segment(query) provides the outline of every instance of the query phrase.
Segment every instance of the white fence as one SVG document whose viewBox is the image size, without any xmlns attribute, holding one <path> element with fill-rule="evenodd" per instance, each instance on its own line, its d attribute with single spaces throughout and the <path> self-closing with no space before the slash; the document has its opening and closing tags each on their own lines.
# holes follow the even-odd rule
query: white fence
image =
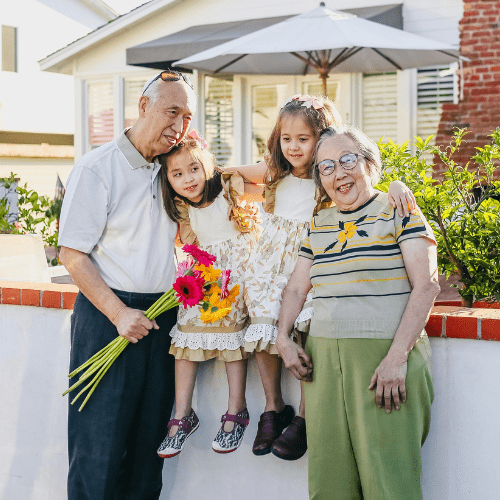
<svg viewBox="0 0 500 500">
<path fill-rule="evenodd" d="M 4 500 L 65 500 L 66 494 L 67 455 L 66 422 L 67 398 L 60 397 L 66 387 L 69 352 L 69 330 L 71 311 L 9 305 L 0 305 L 0 498 Z M 431 430 L 423 451 L 423 487 L 425 500 L 498 500 L 500 489 L 500 435 L 498 423 L 500 412 L 500 342 L 432 338 L 434 380 L 436 397 L 433 405 Z M 265 403 L 255 362 L 250 360 L 247 398 L 251 421 L 240 449 L 226 456 L 213 454 L 211 443 L 220 424 L 220 415 L 226 411 L 227 387 L 223 363 L 209 362 L 201 366 L 193 405 L 202 421 L 200 427 L 179 457 L 166 461 L 163 474 L 164 484 L 161 500 L 226 500 L 307 499 L 307 455 L 296 462 L 284 462 L 273 456 L 256 457 L 250 452 L 259 417 Z M 284 373 L 284 390 L 287 400 L 298 407 L 299 385 L 289 374 Z"/>
</svg>

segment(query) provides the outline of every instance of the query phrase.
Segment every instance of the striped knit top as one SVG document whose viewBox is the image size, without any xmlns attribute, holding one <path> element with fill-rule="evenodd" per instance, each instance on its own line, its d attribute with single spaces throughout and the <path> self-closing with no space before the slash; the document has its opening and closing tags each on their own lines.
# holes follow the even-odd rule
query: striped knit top
<svg viewBox="0 0 500 500">
<path fill-rule="evenodd" d="M 353 211 L 341 211 L 335 207 L 321 210 L 312 220 L 308 235 L 298 255 L 313 260 L 310 277 L 314 288 L 313 317 L 310 328 L 310 336 L 332 338 L 361 338 L 390 339 L 394 337 L 409 299 L 411 288 L 399 245 L 401 241 L 412 238 L 426 237 L 435 242 L 432 230 L 421 213 L 402 219 L 390 204 L 386 193 L 377 192 L 371 200 Z"/>
</svg>

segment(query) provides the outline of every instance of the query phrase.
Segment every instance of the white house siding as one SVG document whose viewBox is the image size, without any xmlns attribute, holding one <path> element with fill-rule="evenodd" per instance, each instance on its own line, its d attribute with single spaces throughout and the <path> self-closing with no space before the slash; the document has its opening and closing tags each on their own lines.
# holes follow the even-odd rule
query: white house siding
<svg viewBox="0 0 500 500">
<path fill-rule="evenodd" d="M 37 61 L 60 48 L 74 39 L 85 35 L 89 30 L 76 22 L 69 19 L 35 0 L 3 1 L 0 10 L 0 24 L 17 27 L 18 59 L 18 72 L 0 71 L 0 130 L 6 131 L 44 133 L 72 134 L 74 129 L 73 84 L 70 76 L 41 72 Z"/>
<path fill-rule="evenodd" d="M 317 7 L 318 1 L 276 1 L 216 0 L 210 3 L 203 0 L 186 0 L 182 2 L 174 2 L 125 30 L 120 31 L 79 54 L 62 65 L 58 70 L 74 74 L 76 81 L 76 112 L 75 155 L 76 159 L 88 150 L 88 137 L 85 132 L 88 104 L 85 100 L 86 92 L 85 82 L 97 79 L 106 79 L 114 82 L 116 92 L 114 114 L 115 136 L 123 124 L 123 88 L 122 77 L 148 77 L 155 74 L 155 70 L 126 66 L 126 48 L 197 25 L 255 18 L 295 14 Z M 458 24 L 463 9 L 461 0 L 409 0 L 404 2 L 403 10 L 405 29 L 416 33 L 457 44 L 459 39 Z M 233 100 L 235 149 L 233 158 L 236 163 L 250 161 L 251 157 L 251 121 L 250 102 L 252 77 L 234 77 Z M 416 106 L 416 70 L 407 70 L 412 76 L 398 77 L 398 107 L 396 127 L 400 134 L 392 139 L 399 141 L 410 138 L 417 133 Z M 355 75 L 339 75 L 344 81 L 341 90 L 341 114 L 345 120 L 363 127 L 362 94 L 356 87 L 363 80 Z M 195 77 L 200 96 L 199 110 L 193 125 L 203 132 L 204 127 L 203 104 L 203 80 Z M 380 0 L 351 0 L 348 8 L 358 8 L 383 4 Z M 340 9 L 346 6 L 345 1 L 327 1 L 327 6 L 333 9 Z M 277 84 L 282 81 L 278 77 L 266 76 L 266 83 Z M 297 79 L 290 87 L 290 92 L 300 91 L 301 85 Z M 128 15 L 135 16 L 140 13 L 140 9 Z M 376 129 L 372 135 L 376 136 Z"/>
<path fill-rule="evenodd" d="M 23 187 L 26 182 L 29 189 L 35 190 L 40 195 L 47 196 L 52 199 L 55 194 L 56 180 L 58 175 L 65 186 L 68 176 L 74 164 L 73 158 L 10 158 L 0 157 L 0 178 L 8 177 L 12 171 L 19 179 L 19 185 Z"/>
</svg>

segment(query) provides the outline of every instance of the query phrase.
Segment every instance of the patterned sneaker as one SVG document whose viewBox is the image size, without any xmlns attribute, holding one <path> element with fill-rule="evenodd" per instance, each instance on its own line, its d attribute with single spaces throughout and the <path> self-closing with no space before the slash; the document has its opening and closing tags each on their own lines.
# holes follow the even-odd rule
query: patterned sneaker
<svg viewBox="0 0 500 500">
<path fill-rule="evenodd" d="M 157 451 L 158 455 L 162 458 L 171 458 L 177 455 L 181 452 L 186 441 L 189 436 L 196 431 L 199 426 L 199 419 L 192 408 L 189 415 L 179 420 L 177 419 L 171 419 L 168 424 L 168 430 L 167 435 Z M 178 425 L 178 429 L 174 436 L 170 437 L 169 435 L 170 428 L 175 425 Z"/>
<path fill-rule="evenodd" d="M 221 418 L 222 425 L 217 434 L 212 444 L 213 451 L 220 453 L 229 453 L 235 451 L 241 444 L 245 430 L 249 423 L 249 413 L 246 407 L 236 415 L 232 415 L 227 412 Z M 229 432 L 224 431 L 224 423 L 227 421 L 231 421 L 235 423 L 233 430 Z"/>
</svg>

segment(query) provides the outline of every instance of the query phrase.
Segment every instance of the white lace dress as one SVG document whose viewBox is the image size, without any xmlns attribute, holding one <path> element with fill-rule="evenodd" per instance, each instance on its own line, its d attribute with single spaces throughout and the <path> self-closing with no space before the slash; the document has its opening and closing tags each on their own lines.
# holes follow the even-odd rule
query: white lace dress
<svg viewBox="0 0 500 500">
<path fill-rule="evenodd" d="M 237 230 L 233 221 L 228 220 L 228 204 L 222 191 L 212 204 L 204 208 L 195 208 L 190 206 L 188 211 L 191 228 L 197 236 L 200 248 L 217 257 L 214 267 L 222 270 L 231 269 L 230 289 L 235 285 L 240 284 L 240 291 L 229 315 L 216 322 L 206 324 L 201 321 L 199 306 L 186 309 L 179 307 L 177 323 L 171 331 L 172 343 L 170 351 L 177 359 L 188 359 L 194 361 L 200 361 L 216 358 L 226 361 L 235 361 L 245 357 L 244 347 L 244 337 L 248 323 L 248 315 L 243 296 L 244 292 L 244 279 L 250 253 L 257 243 L 257 232 L 242 233 Z"/>
<path fill-rule="evenodd" d="M 278 320 L 283 291 L 295 266 L 300 248 L 307 234 L 316 204 L 315 195 L 316 191 L 313 179 L 302 179 L 289 174 L 277 184 L 273 213 L 268 215 L 256 249 L 251 256 L 247 268 L 245 282 L 245 299 L 251 323 L 246 331 L 245 338 L 245 351 L 250 352 L 265 350 L 277 355 L 276 342 Z M 311 294 L 309 294 L 302 310 L 295 323 L 295 330 L 307 332 L 312 313 Z M 266 199 L 266 204 L 271 201 Z"/>
</svg>

